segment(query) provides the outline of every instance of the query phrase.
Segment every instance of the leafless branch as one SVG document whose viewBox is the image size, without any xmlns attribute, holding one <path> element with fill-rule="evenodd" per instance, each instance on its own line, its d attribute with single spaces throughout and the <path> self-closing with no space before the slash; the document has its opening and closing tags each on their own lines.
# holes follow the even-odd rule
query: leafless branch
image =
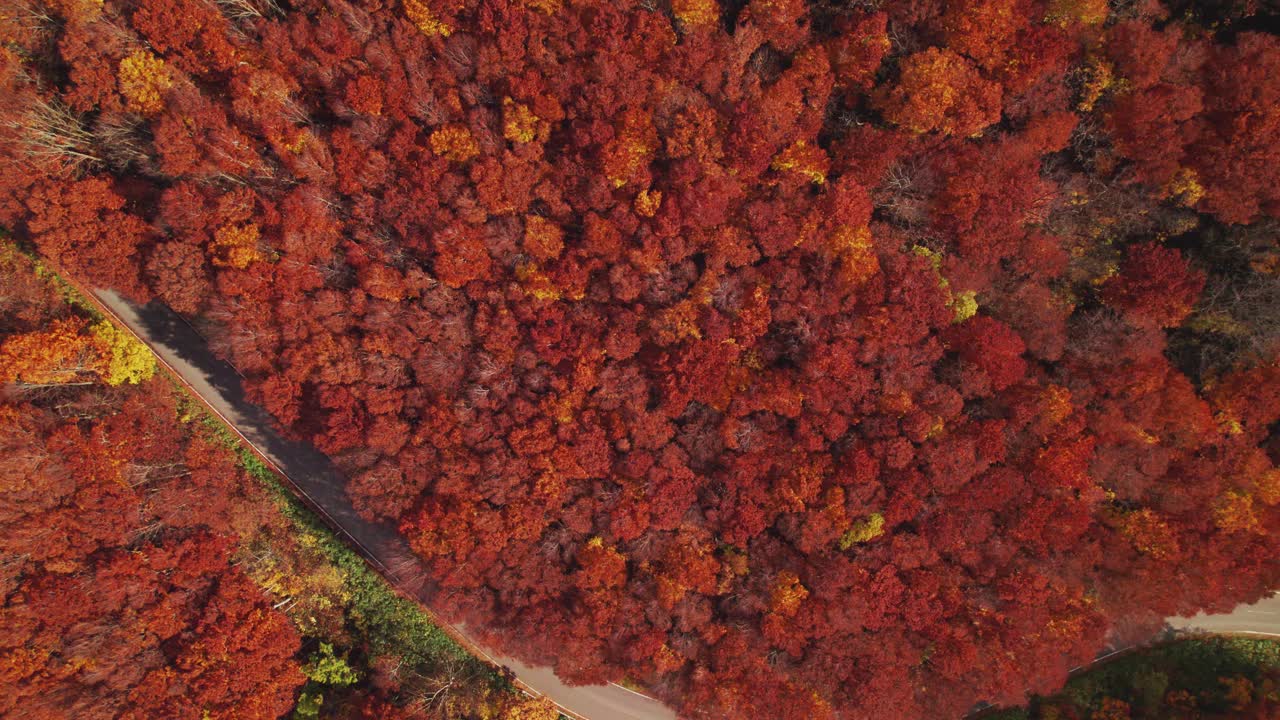
<svg viewBox="0 0 1280 720">
<path fill-rule="evenodd" d="M 93 151 L 95 137 L 77 114 L 57 100 L 36 99 L 28 111 L 18 119 L 9 121 L 8 125 L 19 131 L 20 142 L 29 157 L 66 165 L 71 169 L 78 169 L 89 164 L 99 164 L 103 159 Z"/>
</svg>

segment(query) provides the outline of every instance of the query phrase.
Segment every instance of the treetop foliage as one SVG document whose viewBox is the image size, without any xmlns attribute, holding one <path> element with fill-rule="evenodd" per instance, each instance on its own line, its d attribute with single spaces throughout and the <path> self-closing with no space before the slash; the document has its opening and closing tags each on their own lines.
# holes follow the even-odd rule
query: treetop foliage
<svg viewBox="0 0 1280 720">
<path fill-rule="evenodd" d="M 693 717 L 943 717 L 1053 689 L 1109 640 L 1146 636 L 1165 617 L 1257 599 L 1280 579 L 1276 366 L 1274 218 L 1280 209 L 1280 42 L 1232 5 L 1214 25 L 1181 6 L 1072 0 L 889 1 L 541 0 L 57 0 L 3 19 L 0 223 L 81 279 L 162 301 L 197 320 L 282 425 L 338 460 L 360 512 L 396 525 L 432 567 L 442 613 L 484 633 L 497 647 L 579 683 L 632 678 Z"/>
</svg>

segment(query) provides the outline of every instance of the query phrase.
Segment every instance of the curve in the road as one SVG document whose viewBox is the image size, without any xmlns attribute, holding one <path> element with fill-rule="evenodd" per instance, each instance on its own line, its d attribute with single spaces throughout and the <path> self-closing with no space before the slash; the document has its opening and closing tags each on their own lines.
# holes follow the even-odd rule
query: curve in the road
<svg viewBox="0 0 1280 720">
<path fill-rule="evenodd" d="M 302 500 L 348 542 L 400 592 L 414 599 L 430 612 L 432 588 L 423 586 L 417 579 L 430 577 L 425 566 L 393 528 L 366 520 L 355 511 L 346 494 L 344 478 L 330 460 L 310 444 L 286 439 L 275 431 L 273 421 L 265 410 L 247 400 L 238 371 L 213 355 L 204 339 L 186 321 L 161 304 L 136 305 L 110 290 L 93 289 L 85 294 L 104 312 L 150 347 L 163 365 L 268 464 L 272 466 Z M 676 714 L 656 700 L 618 685 L 570 687 L 561 682 L 549 668 L 531 666 L 488 650 L 462 629 L 432 614 L 439 626 L 476 655 L 511 671 L 522 688 L 553 701 L 566 715 L 585 720 L 675 720 Z"/>
</svg>

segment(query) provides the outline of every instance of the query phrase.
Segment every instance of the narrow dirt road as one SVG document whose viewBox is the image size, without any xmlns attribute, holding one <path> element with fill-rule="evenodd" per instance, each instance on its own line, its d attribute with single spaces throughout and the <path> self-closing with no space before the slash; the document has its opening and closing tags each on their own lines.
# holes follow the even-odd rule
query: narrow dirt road
<svg viewBox="0 0 1280 720">
<path fill-rule="evenodd" d="M 425 568 L 394 529 L 359 517 L 345 494 L 345 480 L 330 460 L 309 444 L 287 440 L 276 433 L 268 413 L 246 399 L 239 374 L 228 364 L 214 357 L 203 338 L 186 322 L 163 305 L 136 306 L 109 290 L 92 290 L 101 307 L 137 335 L 182 382 L 290 482 L 303 501 L 361 553 L 388 580 L 430 609 L 431 590 L 412 590 L 405 578 L 427 577 Z M 618 685 L 568 687 L 548 668 L 536 668 L 490 652 L 475 642 L 464 630 L 437 619 L 438 624 L 472 652 L 511 671 L 526 690 L 549 698 L 568 716 L 592 720 L 675 720 L 676 714 L 657 701 Z"/>
<path fill-rule="evenodd" d="M 94 295 L 103 308 L 148 344 L 166 366 L 292 484 L 304 501 L 367 558 L 378 571 L 430 610 L 430 590 L 409 591 L 402 579 L 426 573 L 395 529 L 362 519 L 354 510 L 345 493 L 345 480 L 329 459 L 309 444 L 286 440 L 273 430 L 273 422 L 266 411 L 246 400 L 238 372 L 212 354 L 203 338 L 187 323 L 166 307 L 154 303 L 141 308 L 109 290 L 94 290 Z M 653 699 L 617 685 L 577 687 L 565 686 L 548 667 L 531 667 L 513 659 L 487 652 L 461 628 L 439 623 L 473 652 L 512 671 L 524 688 L 553 700 L 568 716 L 592 720 L 676 720 L 674 712 Z M 1251 634 L 1280 637 L 1280 597 L 1273 597 L 1252 605 L 1241 605 L 1229 613 L 1169 619 L 1169 626 L 1181 633 L 1207 632 Z"/>
</svg>

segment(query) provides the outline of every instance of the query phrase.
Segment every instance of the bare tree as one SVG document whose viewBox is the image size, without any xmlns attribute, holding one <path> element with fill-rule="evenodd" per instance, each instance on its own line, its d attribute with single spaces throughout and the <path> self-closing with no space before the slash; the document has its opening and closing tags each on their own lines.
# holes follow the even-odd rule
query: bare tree
<svg viewBox="0 0 1280 720">
<path fill-rule="evenodd" d="M 283 10 L 275 0 L 213 0 L 214 5 L 229 19 L 235 21 L 249 21 L 263 19 L 270 17 L 283 15 Z"/>
<path fill-rule="evenodd" d="M 95 136 L 85 125 L 81 117 L 57 99 L 47 100 L 41 98 L 33 101 L 27 112 L 8 122 L 8 126 L 18 131 L 19 142 L 27 155 L 35 159 L 64 165 L 77 171 L 87 165 L 101 164 L 103 160 L 95 149 Z"/>
<path fill-rule="evenodd" d="M 120 113 L 102 113 L 94 124 L 92 130 L 93 143 L 102 159 L 118 171 L 133 168 L 139 171 L 150 174 L 156 172 L 156 162 L 144 134 L 144 120 L 137 115 Z"/>
</svg>

